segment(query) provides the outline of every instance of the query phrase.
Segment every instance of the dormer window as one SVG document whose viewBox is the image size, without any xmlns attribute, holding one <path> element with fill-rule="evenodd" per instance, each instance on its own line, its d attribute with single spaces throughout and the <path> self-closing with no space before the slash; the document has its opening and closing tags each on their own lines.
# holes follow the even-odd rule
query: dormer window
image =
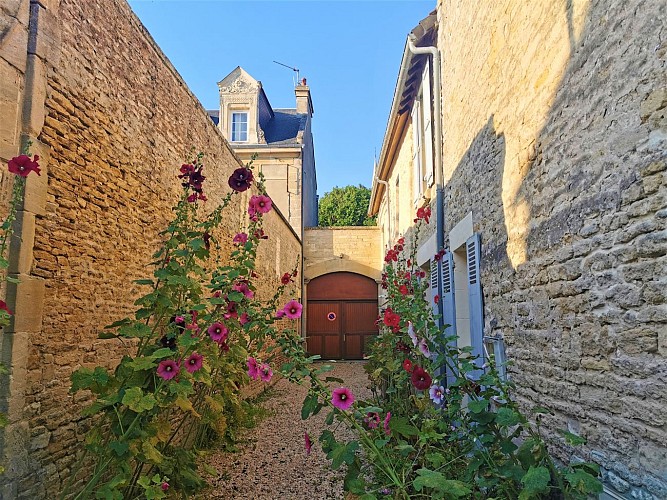
<svg viewBox="0 0 667 500">
<path fill-rule="evenodd" d="M 232 112 L 231 123 L 231 142 L 248 142 L 248 112 Z"/>
</svg>

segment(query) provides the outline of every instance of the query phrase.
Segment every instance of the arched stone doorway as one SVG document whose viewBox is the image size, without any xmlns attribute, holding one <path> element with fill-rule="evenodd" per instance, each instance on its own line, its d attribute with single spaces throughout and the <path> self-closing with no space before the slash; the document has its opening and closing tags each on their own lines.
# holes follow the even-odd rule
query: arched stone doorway
<svg viewBox="0 0 667 500">
<path fill-rule="evenodd" d="M 318 354 L 324 359 L 363 359 L 368 339 L 378 333 L 376 322 L 378 312 L 377 287 L 375 280 L 361 275 L 349 272 L 335 272 L 311 279 L 307 286 L 307 350 L 312 355 Z"/>
</svg>

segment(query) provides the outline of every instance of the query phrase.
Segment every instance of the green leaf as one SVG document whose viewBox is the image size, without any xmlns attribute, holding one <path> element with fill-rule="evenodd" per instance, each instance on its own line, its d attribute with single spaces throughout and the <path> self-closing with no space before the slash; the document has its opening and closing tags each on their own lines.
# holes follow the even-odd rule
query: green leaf
<svg viewBox="0 0 667 500">
<path fill-rule="evenodd" d="M 150 410 L 155 406 L 156 402 L 155 397 L 151 393 L 144 395 L 142 389 L 138 387 L 132 387 L 126 391 L 121 402 L 133 411 L 140 413 Z"/>
<path fill-rule="evenodd" d="M 129 444 L 126 442 L 114 441 L 109 444 L 110 448 L 115 452 L 118 457 L 122 457 L 127 454 L 127 453 L 129 449 Z"/>
<path fill-rule="evenodd" d="M 488 401 L 481 399 L 483 400 L 480 400 L 470 401 L 467 406 L 469 410 L 473 413 L 479 413 L 483 411 L 487 408 L 488 404 Z"/>
<path fill-rule="evenodd" d="M 448 480 L 442 473 L 433 471 L 426 469 L 417 470 L 418 477 L 413 480 L 413 485 L 416 491 L 421 492 L 423 488 L 430 488 L 436 491 L 443 492 L 450 498 L 460 498 L 469 495 L 472 491 L 466 483 L 455 480 Z"/>
<path fill-rule="evenodd" d="M 143 441 L 142 450 L 147 460 L 148 461 L 155 464 L 158 464 L 162 462 L 164 458 L 162 454 L 148 441 Z"/>
<path fill-rule="evenodd" d="M 321 407 L 316 396 L 312 394 L 308 394 L 304 400 L 302 408 L 301 415 L 302 420 L 306 419 L 312 414 L 314 415 Z"/>
<path fill-rule="evenodd" d="M 201 238 L 197 238 L 192 240 L 188 243 L 188 246 L 196 251 L 201 249 L 205 247 L 205 243 L 203 239 Z"/>
<path fill-rule="evenodd" d="M 71 374 L 71 380 L 72 384 L 70 390 L 71 394 L 82 389 L 88 389 L 97 394 L 100 394 L 108 384 L 110 379 L 109 375 L 103 367 L 98 366 L 93 370 L 86 368 L 81 368 Z"/>
<path fill-rule="evenodd" d="M 497 413 L 496 418 L 496 424 L 503 426 L 513 426 L 519 423 L 520 418 L 518 414 L 513 410 L 509 408 L 500 408 Z"/>
<path fill-rule="evenodd" d="M 6 276 L 6 278 L 5 278 L 7 282 L 15 284 L 19 284 L 20 283 L 20 279 L 15 278 L 11 276 Z"/>
<path fill-rule="evenodd" d="M 170 356 L 174 354 L 174 350 L 173 352 L 170 348 L 160 348 L 152 353 L 150 357 L 154 360 L 158 360 L 169 357 Z"/>
<path fill-rule="evenodd" d="M 145 357 L 141 356 L 126 364 L 130 367 L 135 371 L 149 370 L 155 367 L 156 363 L 154 359 L 150 357 Z"/>
<path fill-rule="evenodd" d="M 327 458 L 332 459 L 332 469 L 337 470 L 343 462 L 350 464 L 354 461 L 355 453 L 359 446 L 358 441 L 352 441 L 346 445 L 340 444 L 336 445 L 333 450 L 327 454 Z"/>
<path fill-rule="evenodd" d="M 565 438 L 568 443 L 575 446 L 581 445 L 586 443 L 586 439 L 582 437 L 568 431 L 562 430 L 560 430 L 560 432 Z"/>
<path fill-rule="evenodd" d="M 409 437 L 418 435 L 419 431 L 416 427 L 410 424 L 406 417 L 392 417 L 389 423 L 390 430 L 399 434 L 405 437 Z"/>
<path fill-rule="evenodd" d="M 243 293 L 237 291 L 233 291 L 228 294 L 228 301 L 235 302 L 240 302 L 242 301 L 244 297 Z"/>
<path fill-rule="evenodd" d="M 603 490 L 602 483 L 594 476 L 582 470 L 578 470 L 569 473 L 565 473 L 565 477 L 569 484 L 576 490 L 581 493 L 601 493 Z"/>
<path fill-rule="evenodd" d="M 154 286 L 154 281 L 151 279 L 137 279 L 139 280 L 134 280 L 133 283 L 141 285 L 149 285 Z"/>
<path fill-rule="evenodd" d="M 551 479 L 551 475 L 549 471 L 546 467 L 532 467 L 532 465 L 520 481 L 524 487 L 519 496 L 520 500 L 528 499 L 535 495 L 546 493 L 549 491 L 549 484 Z"/>
<path fill-rule="evenodd" d="M 554 411 L 550 409 L 545 407 L 539 407 L 539 406 L 532 409 L 532 413 L 537 414 L 547 414 L 554 415 Z"/>
<path fill-rule="evenodd" d="M 335 414 L 332 410 L 327 416 L 325 421 L 326 425 L 332 425 L 334 421 L 334 418 Z"/>
</svg>

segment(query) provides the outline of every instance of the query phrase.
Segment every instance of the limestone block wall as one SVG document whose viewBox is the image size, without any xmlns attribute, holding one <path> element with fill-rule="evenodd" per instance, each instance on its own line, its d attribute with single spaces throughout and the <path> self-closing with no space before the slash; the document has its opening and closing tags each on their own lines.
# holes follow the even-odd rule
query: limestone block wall
<svg viewBox="0 0 667 500">
<path fill-rule="evenodd" d="M 381 232 L 379 227 L 352 227 L 346 226 L 344 227 L 318 227 L 306 228 L 304 232 L 304 279 L 309 280 L 324 274 L 341 271 L 355 272 L 377 280 L 381 278 L 382 266 Z"/>
<path fill-rule="evenodd" d="M 3 8 L 0 30 L 2 84 L 12 80 L 17 86 L 1 96 L 23 111 L 23 126 L 13 135 L 0 128 L 3 160 L 15 154 L 18 134 L 22 131 L 35 142 L 33 151 L 43 156 L 43 172 L 34 188 L 29 188 L 13 271 L 22 283 L 7 292 L 7 302 L 17 310 L 15 323 L 2 334 L 2 362 L 11 366 L 11 378 L 3 380 L 0 409 L 8 410 L 10 421 L 0 440 L 5 475 L 0 476 L 0 498 L 54 498 L 67 479 L 90 423 L 78 416 L 86 401 L 68 394 L 70 374 L 79 367 L 103 364 L 112 368 L 124 351 L 117 342 L 96 338 L 102 327 L 132 312 L 139 289 L 131 281 L 151 274 L 148 263 L 159 242 L 158 233 L 171 217 L 171 207 L 180 192 L 177 172 L 192 147 L 204 154 L 208 210 L 228 191 L 227 178 L 240 163 L 192 93 L 123 0 L 44 0 L 16 2 L 18 16 Z M 258 254 L 261 295 L 269 296 L 282 274 L 300 263 L 301 241 L 278 211 L 267 214 L 264 228 L 268 236 Z M 231 238 L 245 221 L 249 192 L 235 198 L 218 235 L 223 253 L 231 248 Z M 13 65 L 5 50 L 7 34 L 18 33 L 29 70 Z M 22 91 L 30 78 L 37 82 L 30 101 Z M 34 39 L 31 47 L 23 34 L 29 22 Z M 301 289 L 295 283 L 288 295 L 298 297 Z M 3 75 L 13 71 L 11 80 Z"/>
<path fill-rule="evenodd" d="M 527 408 L 537 404 L 554 409 L 555 417 L 546 419 L 546 430 L 561 458 L 568 459 L 573 455 L 602 464 L 605 481 L 619 493 L 634 498 L 667 498 L 667 109 L 667 44 L 664 33 L 667 4 L 660 0 L 537 2 L 498 1 L 469 6 L 467 2 L 443 0 L 438 2 L 439 48 L 442 55 L 443 163 L 445 184 L 445 228 L 446 232 L 472 211 L 474 228 L 482 237 L 482 280 L 485 302 L 485 333 L 505 336 L 519 397 Z M 565 446 L 555 430 L 562 427 L 585 437 L 589 444 L 575 451 Z"/>
</svg>

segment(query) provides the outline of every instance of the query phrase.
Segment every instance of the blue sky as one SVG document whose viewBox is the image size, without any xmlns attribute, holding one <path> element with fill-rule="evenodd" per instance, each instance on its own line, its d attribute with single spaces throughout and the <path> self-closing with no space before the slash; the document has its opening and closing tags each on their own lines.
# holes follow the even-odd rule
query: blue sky
<svg viewBox="0 0 667 500">
<path fill-rule="evenodd" d="M 314 109 L 313 125 L 319 196 L 335 187 L 356 183 L 370 186 L 374 154 L 380 150 L 407 34 L 435 7 L 435 1 L 409 0 L 270 1 L 190 0 L 129 0 L 131 6 L 197 97 L 207 109 L 216 109 L 218 105 L 217 82 L 239 65 L 260 81 L 274 109 L 295 107 L 292 70 L 273 64 L 274 60 L 299 68 L 301 77 L 306 77 L 311 90 Z"/>
</svg>

